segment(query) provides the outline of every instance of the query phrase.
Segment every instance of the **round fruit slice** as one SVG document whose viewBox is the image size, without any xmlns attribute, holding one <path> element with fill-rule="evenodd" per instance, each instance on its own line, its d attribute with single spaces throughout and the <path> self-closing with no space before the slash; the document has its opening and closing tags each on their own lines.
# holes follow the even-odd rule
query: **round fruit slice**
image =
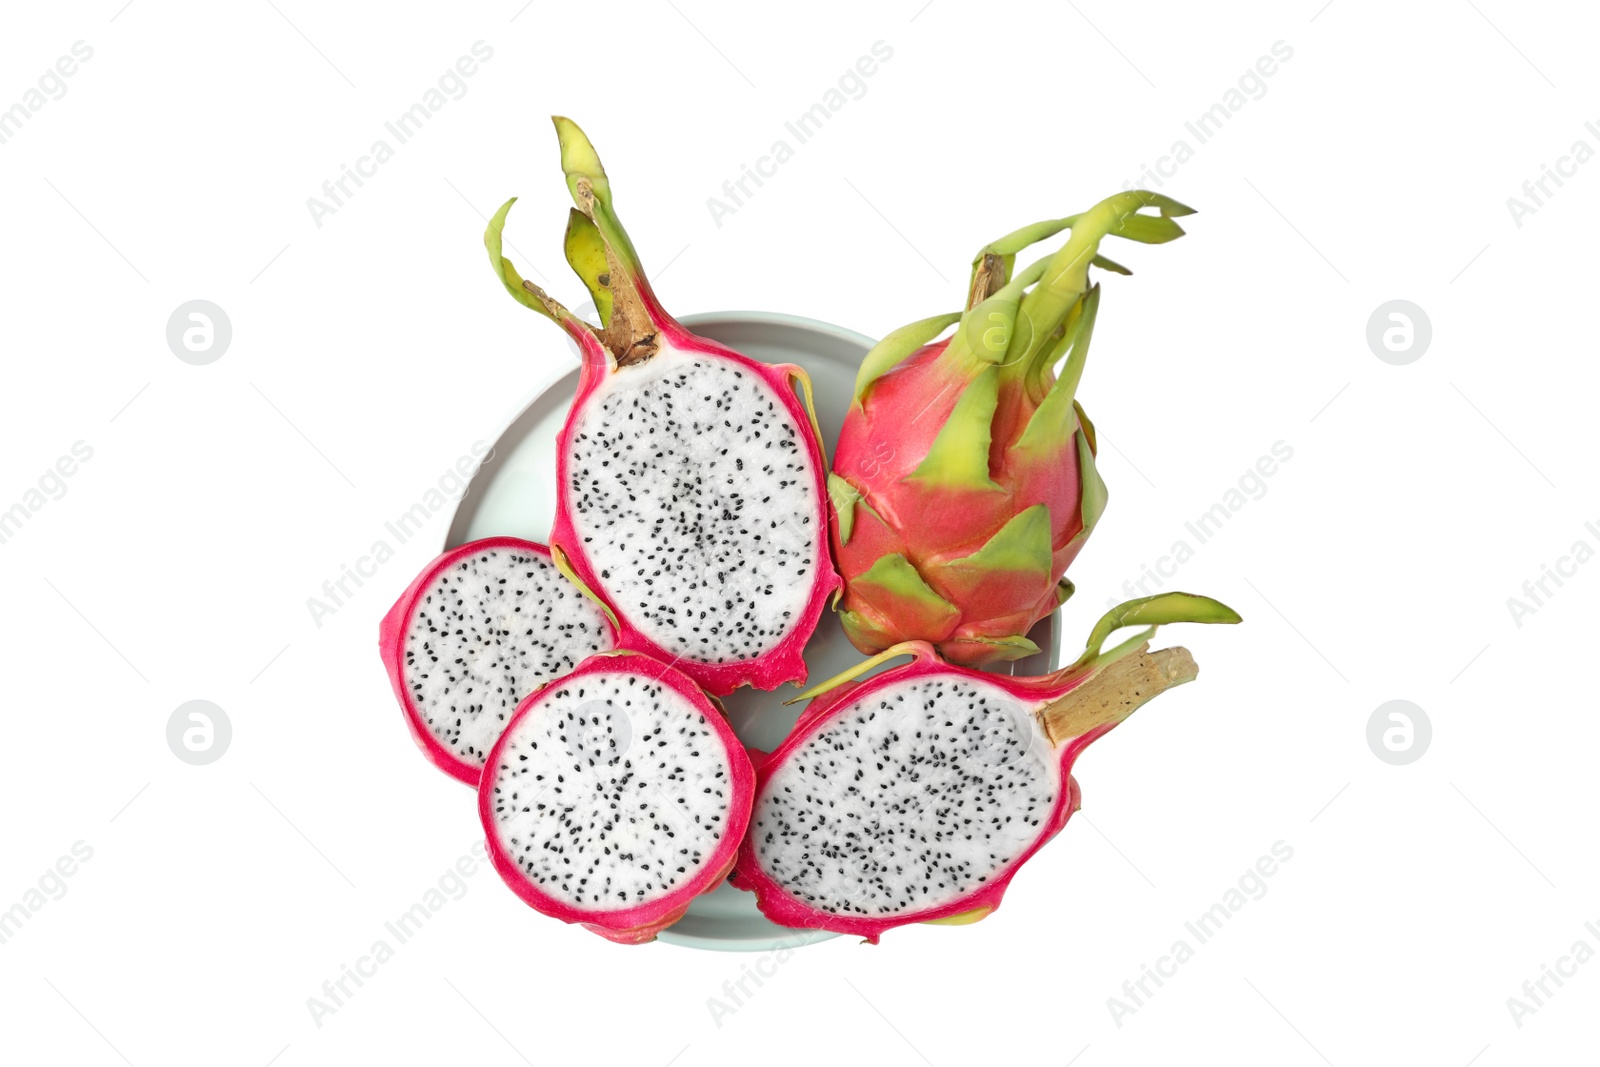
<svg viewBox="0 0 1600 1067">
<path fill-rule="evenodd" d="M 380 652 L 411 731 L 426 756 L 447 773 L 475 787 L 489 751 L 523 698 L 545 683 L 568 672 L 589 655 L 614 647 L 613 633 L 603 610 L 562 576 L 544 545 L 511 537 L 494 537 L 464 544 L 436 558 L 406 590 L 380 624 Z"/>
<path fill-rule="evenodd" d="M 731 867 L 749 819 L 754 776 L 750 761 L 719 709 L 685 674 L 643 654 L 620 651 L 593 656 L 568 675 L 525 700 L 491 753 L 479 787 L 479 809 L 494 866 L 512 890 L 536 910 L 621 943 L 644 943 L 683 915 L 693 898 L 720 885 Z"/>
</svg>

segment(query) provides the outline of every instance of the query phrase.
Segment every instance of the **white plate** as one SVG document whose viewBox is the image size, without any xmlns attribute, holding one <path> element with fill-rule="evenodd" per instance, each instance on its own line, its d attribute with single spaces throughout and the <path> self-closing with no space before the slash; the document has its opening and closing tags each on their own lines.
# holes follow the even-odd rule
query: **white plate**
<svg viewBox="0 0 1600 1067">
<path fill-rule="evenodd" d="M 511 535 L 546 543 L 553 520 L 555 502 L 556 438 L 577 388 L 578 372 L 576 368 L 531 400 L 494 443 L 491 458 L 481 466 L 459 504 L 447 536 L 446 548 L 488 536 Z M 796 363 L 810 372 L 825 445 L 836 440 L 852 392 L 857 366 L 874 341 L 850 330 L 795 316 L 758 312 L 727 312 L 688 316 L 681 321 L 693 331 L 767 363 Z M 659 935 L 662 941 L 683 946 L 726 951 L 765 951 L 814 943 L 838 935 L 785 928 L 767 921 L 756 909 L 753 896 L 726 885 L 696 899 L 683 919 Z M 793 725 L 802 707 L 781 704 L 796 692 L 788 687 L 768 694 L 743 687 L 724 700 L 733 726 L 742 742 L 770 752 Z M 863 658 L 847 641 L 833 613 L 826 610 L 804 656 L 813 681 L 829 678 Z M 1043 651 L 1013 665 L 1015 674 L 1045 673 L 1056 665 L 1055 615 L 1039 623 L 1029 635 Z"/>
</svg>

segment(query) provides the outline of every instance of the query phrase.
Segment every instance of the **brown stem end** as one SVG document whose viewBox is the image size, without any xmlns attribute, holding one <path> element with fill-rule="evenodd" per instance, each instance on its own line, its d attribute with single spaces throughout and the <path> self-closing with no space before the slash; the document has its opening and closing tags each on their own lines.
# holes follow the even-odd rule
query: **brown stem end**
<svg viewBox="0 0 1600 1067">
<path fill-rule="evenodd" d="M 1097 728 L 1121 722 L 1145 703 L 1166 690 L 1193 680 L 1197 676 L 1198 666 L 1187 648 L 1173 647 L 1151 653 L 1144 648 L 1121 657 L 1061 697 L 1045 706 L 1039 713 L 1042 726 L 1052 744 L 1058 745 L 1067 739 L 1084 735 Z"/>
<path fill-rule="evenodd" d="M 1007 281 L 1005 263 L 1002 257 L 994 253 L 984 253 L 974 272 L 967 302 L 967 310 L 970 310 L 987 299 L 1005 285 Z"/>
</svg>

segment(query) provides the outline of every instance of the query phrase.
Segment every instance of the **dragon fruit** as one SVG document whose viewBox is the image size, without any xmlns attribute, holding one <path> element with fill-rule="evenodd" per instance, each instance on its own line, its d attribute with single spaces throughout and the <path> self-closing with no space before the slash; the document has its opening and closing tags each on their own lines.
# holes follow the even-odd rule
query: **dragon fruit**
<svg viewBox="0 0 1600 1067">
<path fill-rule="evenodd" d="M 713 890 L 727 876 L 748 823 L 754 778 L 751 762 L 720 711 L 687 675 L 646 655 L 619 651 L 592 656 L 570 674 L 530 696 L 519 708 L 490 755 L 479 788 L 479 811 L 493 865 L 513 891 L 534 909 L 621 943 L 646 943 L 682 916 L 695 896 Z"/>
<path fill-rule="evenodd" d="M 491 537 L 452 548 L 430 563 L 403 593 L 380 623 L 380 653 L 415 740 L 426 756 L 449 775 L 476 787 L 489 751 L 522 699 L 546 682 L 568 672 L 589 655 L 613 648 L 614 635 L 602 610 L 564 578 L 552 564 L 547 546 L 513 537 Z"/>
<path fill-rule="evenodd" d="M 830 595 L 840 587 L 827 551 L 826 466 L 805 372 L 795 365 L 766 365 L 689 332 L 662 308 L 643 273 L 637 254 L 613 212 L 608 179 L 590 142 L 575 123 L 556 117 L 563 167 L 577 208 L 570 212 L 564 250 L 593 298 L 602 325 L 587 324 L 521 275 L 502 254 L 502 230 L 513 198 L 493 217 L 485 237 L 491 262 L 507 289 L 520 303 L 552 319 L 577 341 L 583 362 L 577 395 L 558 439 L 558 498 L 551 542 L 557 564 L 606 604 L 618 624 L 618 647 L 671 660 L 715 696 L 747 684 L 766 690 L 806 679 L 802 652 Z"/>
<path fill-rule="evenodd" d="M 1102 238 L 1112 235 L 1148 243 L 1166 242 L 1184 234 L 1172 217 L 1193 212 L 1158 193 L 1134 191 L 1115 195 L 1080 215 L 1037 223 L 986 246 L 974 260 L 967 311 L 914 322 L 888 335 L 863 359 L 835 453 L 829 488 L 833 504 L 832 550 L 846 587 L 839 609 L 844 630 L 856 648 L 871 654 L 905 640 L 928 640 L 951 662 L 975 666 L 1016 659 L 1039 651 L 1025 634 L 1073 591 L 1063 576 L 1104 509 L 1108 493 L 1095 467 L 1096 432 L 1075 397 L 1091 339 L 1101 289 L 1088 283 L 1089 266 L 1129 273 L 1097 252 Z M 1059 251 L 1011 277 L 1017 252 L 1069 227 L 1071 236 Z"/>
<path fill-rule="evenodd" d="M 860 935 L 875 943 L 884 931 L 913 921 L 963 925 L 993 913 L 1016 871 L 1063 826 L 1079 804 L 1080 790 L 1069 772 L 1081 751 L 1158 693 L 1194 678 L 1198 668 L 1186 649 L 1175 647 L 1150 653 L 1147 642 L 1157 625 L 1180 621 L 1238 623 L 1235 612 L 1210 598 L 1170 593 L 1124 603 L 1099 620 L 1079 661 L 1052 675 L 1030 678 L 1012 677 L 946 665 L 927 642 L 900 643 L 804 695 L 818 695 L 780 747 L 758 762 L 754 809 L 733 879 L 737 887 L 756 893 L 760 910 L 778 924 Z M 1100 651 L 1108 635 L 1125 625 L 1148 628 L 1107 653 Z M 915 659 L 858 683 L 849 679 L 902 653 Z"/>
</svg>

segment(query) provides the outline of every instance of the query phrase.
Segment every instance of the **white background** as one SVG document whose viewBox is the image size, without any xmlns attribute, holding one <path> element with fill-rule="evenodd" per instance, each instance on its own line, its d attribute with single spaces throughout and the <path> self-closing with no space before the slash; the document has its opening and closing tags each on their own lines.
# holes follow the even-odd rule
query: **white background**
<svg viewBox="0 0 1600 1067">
<path fill-rule="evenodd" d="M 1518 227 L 1506 202 L 1581 139 L 1599 149 L 1592 9 L 1500 0 L 1190 4 L 812 4 L 789 13 L 709 0 L 589 6 L 515 0 L 444 5 L 106 0 L 11 8 L 0 44 L 0 108 L 12 105 L 79 39 L 94 55 L 0 150 L 5 369 L 0 509 L 19 502 L 78 440 L 94 454 L 0 551 L 9 736 L 0 751 L 0 909 L 18 902 L 80 840 L 94 853 L 0 950 L 0 1037 L 7 1061 L 152 1064 L 402 1062 L 716 1064 L 778 1062 L 1157 1064 L 1195 1057 L 1281 1064 L 1577 1062 L 1592 1055 L 1600 963 L 1586 964 L 1518 1027 L 1506 1002 L 1600 922 L 1591 779 L 1600 731 L 1590 682 L 1599 564 L 1587 564 L 1518 621 L 1506 601 L 1593 532 L 1594 258 L 1600 162 L 1586 164 Z M 402 727 L 374 650 L 377 619 L 444 537 L 442 516 L 318 627 L 305 606 L 480 439 L 571 363 L 556 330 L 509 301 L 484 264 L 481 214 L 521 194 L 509 234 L 522 264 L 580 303 L 558 246 L 568 204 L 548 114 L 580 120 L 606 159 L 621 212 L 670 309 L 791 311 L 874 334 L 959 305 L 972 251 L 1015 226 L 1088 207 L 1185 139 L 1196 151 L 1162 190 L 1200 208 L 1180 243 L 1105 248 L 1138 276 L 1110 277 L 1082 398 L 1101 429 L 1111 509 L 1073 571 L 1070 640 L 1280 440 L 1294 455 L 1170 583 L 1221 597 L 1247 616 L 1238 629 L 1172 628 L 1203 664 L 1202 681 L 1147 708 L 1078 764 L 1085 810 L 1015 882 L 1001 912 L 974 928 L 905 927 L 873 949 L 842 938 L 786 957 L 731 1015 L 708 1008 L 758 957 L 612 945 L 528 911 L 486 870 L 319 1027 L 306 1006 L 474 843 L 471 794 L 423 763 Z M 880 40 L 894 55 L 767 184 L 718 226 L 706 204 Z M 305 206 L 480 39 L 494 56 L 320 228 Z M 1294 858 L 1120 1027 L 1107 1005 L 1280 839 Z M 180 763 L 164 740 L 172 709 L 194 698 L 216 701 L 233 721 L 232 747 L 209 767 Z M 1368 716 L 1389 699 L 1413 700 L 1432 719 L 1432 747 L 1407 767 L 1380 762 L 1366 742 Z M 1379 361 L 1364 338 L 1369 315 L 1391 298 L 1415 301 L 1432 320 L 1431 348 L 1406 367 Z M 226 309 L 234 340 L 211 366 L 180 363 L 164 339 L 169 314 L 196 297 Z M 1185 130 L 1281 40 L 1294 53 L 1205 145 Z"/>
</svg>

